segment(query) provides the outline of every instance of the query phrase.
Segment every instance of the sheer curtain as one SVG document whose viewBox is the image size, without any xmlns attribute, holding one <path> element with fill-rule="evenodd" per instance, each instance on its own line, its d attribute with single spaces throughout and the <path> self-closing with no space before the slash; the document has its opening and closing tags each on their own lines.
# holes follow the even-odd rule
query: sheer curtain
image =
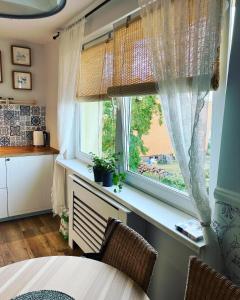
<svg viewBox="0 0 240 300">
<path fill-rule="evenodd" d="M 60 152 L 58 158 L 68 159 L 74 157 L 74 124 L 75 102 L 77 83 L 81 52 L 83 41 L 85 19 L 72 21 L 74 25 L 69 27 L 62 32 L 60 37 L 59 54 L 59 69 L 58 82 L 59 86 L 58 93 L 58 140 Z M 65 170 L 55 162 L 54 171 L 52 193 L 52 198 L 53 212 L 56 214 L 61 214 L 64 208 L 66 208 L 65 197 Z"/>
<path fill-rule="evenodd" d="M 166 123 L 180 168 L 191 199 L 195 206 L 196 212 L 203 227 L 205 239 L 209 247 L 208 252 L 209 256 L 204 259 L 218 268 L 220 258 L 219 249 L 214 232 L 211 225 L 211 212 L 205 179 L 204 166 L 206 147 L 206 140 L 208 107 L 207 102 L 211 85 L 216 82 L 213 77 L 220 41 L 220 31 L 222 8 L 222 1 L 218 0 L 139 0 L 145 36 L 151 53 L 154 72 L 157 81 Z"/>
</svg>

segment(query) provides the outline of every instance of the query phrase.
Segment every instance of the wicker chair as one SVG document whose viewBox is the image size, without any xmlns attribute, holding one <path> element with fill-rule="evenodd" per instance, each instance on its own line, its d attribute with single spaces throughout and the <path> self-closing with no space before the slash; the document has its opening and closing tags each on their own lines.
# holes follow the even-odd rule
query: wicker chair
<svg viewBox="0 0 240 300">
<path fill-rule="evenodd" d="M 190 257 L 189 265 L 188 276 L 185 294 L 185 300 L 240 300 L 240 288 L 236 286 L 229 280 L 225 277 L 211 268 L 206 264 L 201 261 L 195 257 Z"/>
<path fill-rule="evenodd" d="M 118 220 L 111 218 L 109 218 L 105 231 L 104 240 L 99 253 L 87 253 L 82 256 L 101 261 L 114 267 L 128 275 L 131 278 L 146 292 L 147 290 L 154 265 L 157 257 L 157 253 L 153 247 L 139 234 Z"/>
</svg>

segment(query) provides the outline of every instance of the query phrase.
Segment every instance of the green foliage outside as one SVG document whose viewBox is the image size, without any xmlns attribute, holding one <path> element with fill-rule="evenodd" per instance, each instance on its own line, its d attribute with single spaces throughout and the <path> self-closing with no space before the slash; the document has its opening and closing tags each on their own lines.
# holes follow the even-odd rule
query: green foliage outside
<svg viewBox="0 0 240 300">
<path fill-rule="evenodd" d="M 141 162 L 141 155 L 145 155 L 149 149 L 144 145 L 142 138 L 143 136 L 148 134 L 151 126 L 151 121 L 154 114 L 159 114 L 159 124 L 161 125 L 163 121 L 162 111 L 160 103 L 157 101 L 155 96 L 145 96 L 140 98 L 141 99 L 136 98 L 132 100 L 131 108 L 131 112 L 132 120 L 131 118 L 130 137 L 129 162 L 129 166 L 132 171 L 137 171 L 138 167 Z"/>
<path fill-rule="evenodd" d="M 103 126 L 102 147 L 102 153 L 106 155 L 115 153 L 115 146 L 116 126 L 116 104 L 114 100 L 110 101 L 104 101 L 103 110 Z"/>
<path fill-rule="evenodd" d="M 129 155 L 129 169 L 137 173 L 139 165 L 142 161 L 141 156 L 146 154 L 148 152 L 148 148 L 144 145 L 143 136 L 148 134 L 151 127 L 151 122 L 154 115 L 155 114 L 159 116 L 159 124 L 162 125 L 163 121 L 163 116 L 160 103 L 157 101 L 155 96 L 145 96 L 137 98 L 133 98 L 131 104 L 131 121 L 130 132 Z M 115 153 L 116 120 L 116 103 L 113 101 L 105 101 L 103 107 L 103 127 L 102 146 L 103 154 Z M 150 173 L 144 173 L 144 175 L 150 178 L 161 182 L 167 185 L 181 190 L 185 190 L 185 185 L 177 163 L 175 163 L 168 175 L 162 178 Z M 167 170 L 170 165 L 165 165 L 161 167 Z"/>
</svg>

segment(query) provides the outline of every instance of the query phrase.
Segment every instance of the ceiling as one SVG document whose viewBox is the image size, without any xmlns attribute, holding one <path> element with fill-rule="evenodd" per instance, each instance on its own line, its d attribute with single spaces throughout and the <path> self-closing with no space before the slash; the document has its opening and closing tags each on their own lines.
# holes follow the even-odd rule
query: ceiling
<svg viewBox="0 0 240 300">
<path fill-rule="evenodd" d="M 62 28 L 68 21 L 94 2 L 94 0 L 67 0 L 65 8 L 57 14 L 46 18 L 30 20 L 26 20 L 10 19 L 0 18 L 0 39 L 20 40 L 30 42 L 44 44 L 52 40 L 52 36 L 57 30 Z"/>
</svg>

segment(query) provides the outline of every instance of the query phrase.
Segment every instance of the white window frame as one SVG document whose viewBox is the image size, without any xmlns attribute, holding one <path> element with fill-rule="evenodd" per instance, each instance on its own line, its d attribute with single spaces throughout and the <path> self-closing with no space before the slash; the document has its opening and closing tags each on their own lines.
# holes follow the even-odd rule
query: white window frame
<svg viewBox="0 0 240 300">
<path fill-rule="evenodd" d="M 116 139 L 116 152 L 124 153 L 124 165 L 122 167 L 127 176 L 126 177 L 126 183 L 144 192 L 153 196 L 161 201 L 165 202 L 183 211 L 195 216 L 194 212 L 194 208 L 189 196 L 187 193 L 153 180 L 144 176 L 133 172 L 126 169 L 128 165 L 128 158 L 125 154 L 123 150 L 122 137 L 122 117 L 121 108 L 122 107 L 118 106 L 117 114 Z M 91 159 L 90 155 L 81 151 L 81 141 L 80 136 L 81 132 L 80 117 L 81 111 L 80 104 L 76 104 L 76 157 L 80 160 L 88 164 L 91 164 Z M 130 124 L 130 119 L 128 121 Z M 128 137 L 125 139 L 128 140 Z"/>
<path fill-rule="evenodd" d="M 128 163 L 128 155 L 124 152 L 124 147 L 122 141 L 122 132 L 123 114 L 119 105 L 117 110 L 116 141 L 116 152 L 120 152 L 123 153 L 124 161 L 122 168 L 126 175 L 126 183 L 166 203 L 195 217 L 196 215 L 194 205 L 189 196 L 188 193 L 166 185 L 160 182 L 155 181 L 143 175 L 141 175 L 127 169 Z M 91 164 L 92 163 L 90 155 L 81 151 L 81 140 L 80 136 L 81 132 L 80 116 L 81 112 L 81 104 L 77 103 L 76 106 L 76 150 L 75 152 L 76 158 L 82 161 L 87 164 Z M 210 169 L 211 171 L 210 176 L 213 171 L 213 168 L 218 168 L 218 164 L 212 163 L 215 161 L 214 156 L 218 150 L 214 147 L 211 152 Z M 222 123 L 222 117 L 221 120 L 214 118 L 211 121 L 215 123 L 211 125 L 213 130 L 219 127 L 217 125 Z M 128 137 L 129 133 L 125 133 L 125 141 L 130 139 Z M 222 99 L 224 103 L 225 95 L 222 95 L 221 99 Z M 129 125 L 131 120 L 129 116 L 127 116 Z M 212 183 L 213 179 L 210 179 L 210 187 L 212 187 Z M 215 141 L 211 140 L 211 144 L 215 144 Z M 214 136 L 213 131 L 211 136 Z M 213 98 L 215 98 L 214 93 L 213 94 Z M 129 99 L 127 96 L 125 99 Z M 125 148 L 128 148 L 129 144 Z M 215 170 L 215 174 L 218 172 Z M 215 99 L 218 101 L 220 99 Z"/>
<path fill-rule="evenodd" d="M 124 153 L 125 149 L 129 149 L 129 139 L 131 118 L 131 112 L 130 114 L 131 106 L 131 97 L 126 97 L 123 99 L 127 102 L 126 107 L 121 114 L 121 118 L 125 118 L 125 123 L 129 124 L 125 134 L 126 136 L 124 140 L 128 141 L 128 145 L 122 146 L 121 150 L 124 154 L 124 171 L 127 175 L 126 179 L 126 183 L 144 192 L 153 196 L 158 199 L 171 205 L 183 211 L 195 216 L 193 204 L 188 194 L 175 188 L 166 185 L 160 182 L 155 181 L 142 175 L 136 173 L 127 169 L 128 167 L 128 153 Z M 123 120 L 121 120 L 121 124 L 124 124 Z"/>
<path fill-rule="evenodd" d="M 90 164 L 92 163 L 90 155 L 86 153 L 81 151 L 81 124 L 80 120 L 81 116 L 81 102 L 77 102 L 75 106 L 75 154 L 76 158 L 88 164 Z"/>
</svg>

